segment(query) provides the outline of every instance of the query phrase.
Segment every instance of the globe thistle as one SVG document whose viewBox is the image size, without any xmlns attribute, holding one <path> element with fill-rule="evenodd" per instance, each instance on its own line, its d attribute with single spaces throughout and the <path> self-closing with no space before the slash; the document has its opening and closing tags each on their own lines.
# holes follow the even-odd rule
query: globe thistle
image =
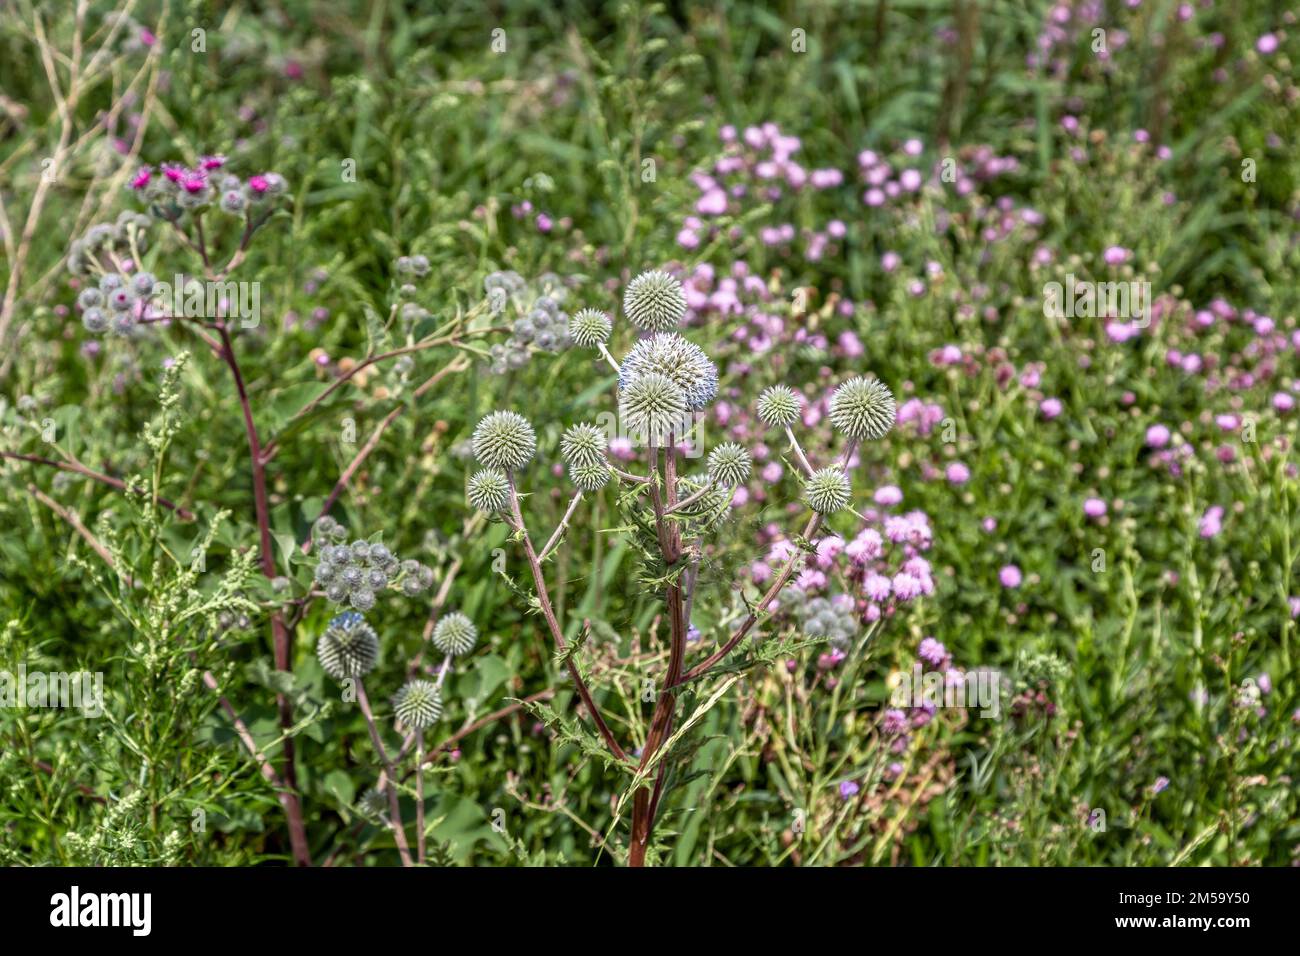
<svg viewBox="0 0 1300 956">
<path fill-rule="evenodd" d="M 669 378 L 656 372 L 649 372 L 633 380 L 620 394 L 619 411 L 625 427 L 634 433 L 659 441 L 675 430 L 682 430 L 687 417 L 687 402 L 681 388 Z"/>
<path fill-rule="evenodd" d="M 510 490 L 506 476 L 502 471 L 492 468 L 485 468 L 475 473 L 469 480 L 467 496 L 472 508 L 491 514 L 503 511 L 508 506 Z"/>
<path fill-rule="evenodd" d="M 413 679 L 405 684 L 393 698 L 394 713 L 398 722 L 406 728 L 413 730 L 422 731 L 433 725 L 441 715 L 442 705 L 440 689 L 431 681 L 420 679 Z"/>
<path fill-rule="evenodd" d="M 849 502 L 851 494 L 848 477 L 840 469 L 833 467 L 826 467 L 813 472 L 808 478 L 804 491 L 805 500 L 814 511 L 820 514 L 831 514 L 843 509 Z"/>
<path fill-rule="evenodd" d="M 609 481 L 610 473 L 608 465 L 603 461 L 597 462 L 578 462 L 571 466 L 569 472 L 570 479 L 581 491 L 592 492 L 599 490 Z"/>
<path fill-rule="evenodd" d="M 612 323 L 608 315 L 601 311 L 589 308 L 581 310 L 573 316 L 570 325 L 570 332 L 575 343 L 584 348 L 595 348 L 607 342 L 612 332 Z"/>
<path fill-rule="evenodd" d="M 834 393 L 829 403 L 829 416 L 833 425 L 853 440 L 874 440 L 883 437 L 894 425 L 896 414 L 895 400 L 888 387 L 875 378 L 856 377 L 842 384 Z"/>
<path fill-rule="evenodd" d="M 475 457 L 483 466 L 505 470 L 514 470 L 526 464 L 533 456 L 536 446 L 535 434 L 532 426 L 523 416 L 511 411 L 498 411 L 485 416 L 478 424 L 472 436 L 472 445 Z"/>
<path fill-rule="evenodd" d="M 751 458 L 747 450 L 737 444 L 728 442 L 718 446 L 708 455 L 707 464 L 710 477 L 719 485 L 730 487 L 738 485 L 749 477 L 752 465 Z"/>
<path fill-rule="evenodd" d="M 685 315 L 687 304 L 681 284 L 676 278 L 661 270 L 652 270 L 639 275 L 630 282 L 625 291 L 623 306 L 629 321 L 642 331 L 665 332 L 677 325 Z"/>
<path fill-rule="evenodd" d="M 619 378 L 619 389 L 625 389 L 636 379 L 648 373 L 654 372 L 669 377 L 681 390 L 690 410 L 701 410 L 714 398 L 718 388 L 718 370 L 701 348 L 675 333 L 651 336 L 636 343 L 621 363 Z"/>
<path fill-rule="evenodd" d="M 443 653 L 461 657 L 474 646 L 478 636 L 477 628 L 467 616 L 459 612 L 452 612 L 442 617 L 438 622 L 432 634 L 432 642 Z"/>
<path fill-rule="evenodd" d="M 317 643 L 317 655 L 323 670 L 330 676 L 337 680 L 362 677 L 376 666 L 379 656 L 379 642 L 374 629 L 365 622 L 361 614 L 354 612 L 346 612 L 332 619 Z"/>
<path fill-rule="evenodd" d="M 598 464 L 604 462 L 607 445 L 605 433 L 595 425 L 583 423 L 571 427 L 565 431 L 561 441 L 561 454 L 566 463 L 571 465 L 584 464 Z"/>
<path fill-rule="evenodd" d="M 802 405 L 798 394 L 791 388 L 781 385 L 774 385 L 760 394 L 757 404 L 757 414 L 763 423 L 774 428 L 785 428 L 796 422 Z"/>
</svg>

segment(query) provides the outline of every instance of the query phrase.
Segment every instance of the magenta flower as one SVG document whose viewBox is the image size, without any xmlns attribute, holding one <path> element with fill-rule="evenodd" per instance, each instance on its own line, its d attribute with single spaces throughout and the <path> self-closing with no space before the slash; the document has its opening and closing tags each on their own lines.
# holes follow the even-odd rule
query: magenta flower
<svg viewBox="0 0 1300 956">
<path fill-rule="evenodd" d="M 140 169 L 130 183 L 130 188 L 137 191 L 147 187 L 152 178 L 152 167 L 146 166 Z"/>
<path fill-rule="evenodd" d="M 1212 538 L 1218 535 L 1222 529 L 1222 518 L 1224 514 L 1224 507 L 1215 505 L 1208 508 L 1199 521 L 1199 533 L 1202 538 Z"/>
<path fill-rule="evenodd" d="M 999 572 L 999 580 L 1003 587 L 1009 589 L 1014 589 L 1019 587 L 1022 582 L 1022 574 L 1019 568 L 1012 563 L 1001 568 Z"/>
<path fill-rule="evenodd" d="M 1039 409 L 1044 418 L 1051 420 L 1059 416 L 1063 410 L 1062 402 L 1058 398 L 1050 397 L 1044 399 L 1040 402 Z"/>
<path fill-rule="evenodd" d="M 1104 500 L 1094 497 L 1089 497 L 1084 501 L 1083 508 L 1084 513 L 1090 518 L 1096 519 L 1104 516 L 1107 512 L 1107 505 Z"/>
<path fill-rule="evenodd" d="M 1155 448 L 1163 448 L 1168 444 L 1171 438 L 1171 433 L 1169 428 L 1162 424 L 1156 424 L 1148 427 L 1146 431 L 1145 441 L 1148 446 Z"/>
</svg>

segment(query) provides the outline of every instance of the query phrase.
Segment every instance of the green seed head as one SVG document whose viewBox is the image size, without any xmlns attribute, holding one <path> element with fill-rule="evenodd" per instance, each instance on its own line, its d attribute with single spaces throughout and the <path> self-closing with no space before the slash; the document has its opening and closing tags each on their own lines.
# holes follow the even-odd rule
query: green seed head
<svg viewBox="0 0 1300 956">
<path fill-rule="evenodd" d="M 478 634 L 476 627 L 467 616 L 459 612 L 452 612 L 439 619 L 432 636 L 432 641 L 439 650 L 446 654 L 461 656 L 468 652 L 475 644 Z"/>
<path fill-rule="evenodd" d="M 757 403 L 757 413 L 763 423 L 774 428 L 786 428 L 797 420 L 801 406 L 800 398 L 793 389 L 782 385 L 775 385 L 761 393 Z"/>
<path fill-rule="evenodd" d="M 362 677 L 376 666 L 379 656 L 379 643 L 375 631 L 367 624 L 359 613 L 347 612 L 334 618 L 319 639 L 317 646 L 317 655 L 323 670 L 330 676 L 337 680 Z"/>
<path fill-rule="evenodd" d="M 584 464 L 589 465 L 604 463 L 607 443 L 604 431 L 594 425 L 583 423 L 568 428 L 561 439 L 561 456 L 570 465 Z"/>
<path fill-rule="evenodd" d="M 533 427 L 523 416 L 511 411 L 498 411 L 485 416 L 479 423 L 472 436 L 472 446 L 475 457 L 483 466 L 505 470 L 515 470 L 526 464 L 532 457 L 536 448 L 536 439 Z"/>
<path fill-rule="evenodd" d="M 598 462 L 578 462 L 571 466 L 569 473 L 571 479 L 580 490 L 590 492 L 596 491 L 603 487 L 609 480 L 611 474 L 608 466 L 603 460 Z"/>
<path fill-rule="evenodd" d="M 684 316 L 687 306 L 681 283 L 669 274 L 660 270 L 652 270 L 639 275 L 628 284 L 624 297 L 624 312 L 633 325 L 644 331 L 666 331 L 676 326 Z"/>
<path fill-rule="evenodd" d="M 620 415 L 626 428 L 635 434 L 660 442 L 673 430 L 684 431 L 687 420 L 687 404 L 682 390 L 669 378 L 656 372 L 651 372 L 634 379 L 620 394 Z"/>
<path fill-rule="evenodd" d="M 735 443 L 724 443 L 713 450 L 707 458 L 708 473 L 715 483 L 725 487 L 734 487 L 749 478 L 752 466 L 751 458 L 747 450 Z"/>
<path fill-rule="evenodd" d="M 850 481 L 840 469 L 832 467 L 826 467 L 813 472 L 808 478 L 804 492 L 805 500 L 812 509 L 820 514 L 831 514 L 839 511 L 846 507 L 850 499 Z"/>
<path fill-rule="evenodd" d="M 570 319 L 570 333 L 576 345 L 586 348 L 595 348 L 608 342 L 612 329 L 612 322 L 608 315 L 596 309 L 582 309 Z"/>
<path fill-rule="evenodd" d="M 509 501 L 509 485 L 506 475 L 497 468 L 485 468 L 475 473 L 469 480 L 467 494 L 471 506 L 478 510 L 491 514 L 505 510 Z"/>
<path fill-rule="evenodd" d="M 833 425 L 850 438 L 856 440 L 874 440 L 883 437 L 894 425 L 896 414 L 895 400 L 889 389 L 877 379 L 857 377 L 842 384 L 832 396 L 829 408 L 829 416 Z"/>
<path fill-rule="evenodd" d="M 406 683 L 393 698 L 393 706 L 396 719 L 403 727 L 413 730 L 422 731 L 433 725 L 441 715 L 442 705 L 440 690 L 433 682 L 421 679 L 414 679 Z"/>
</svg>

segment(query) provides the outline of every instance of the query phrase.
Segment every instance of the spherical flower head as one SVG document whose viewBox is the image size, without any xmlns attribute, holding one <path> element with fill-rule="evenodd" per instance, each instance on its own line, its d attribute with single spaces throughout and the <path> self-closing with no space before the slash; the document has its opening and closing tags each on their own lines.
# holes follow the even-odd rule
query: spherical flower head
<svg viewBox="0 0 1300 956">
<path fill-rule="evenodd" d="M 826 467 L 813 472 L 808 478 L 804 492 L 805 500 L 814 511 L 820 514 L 831 514 L 839 511 L 846 507 L 850 499 L 850 486 L 848 478 L 840 469 L 833 467 Z"/>
<path fill-rule="evenodd" d="M 371 787 L 365 791 L 357 803 L 357 809 L 362 815 L 370 819 L 382 818 L 389 810 L 387 792 L 377 787 Z"/>
<path fill-rule="evenodd" d="M 432 636 L 433 644 L 443 653 L 458 656 L 465 655 L 474 645 L 478 636 L 477 628 L 467 616 L 459 612 L 452 612 L 439 619 Z"/>
<path fill-rule="evenodd" d="M 624 390 L 632 381 L 650 372 L 658 373 L 671 379 L 681 390 L 690 409 L 696 411 L 704 408 L 716 395 L 718 387 L 718 370 L 701 348 L 675 333 L 653 335 L 636 343 L 620 365 L 619 388 Z"/>
<path fill-rule="evenodd" d="M 847 381 L 836 390 L 830 401 L 829 416 L 833 425 L 853 440 L 874 440 L 883 437 L 893 427 L 896 416 L 896 402 L 888 387 L 877 379 L 858 377 Z"/>
<path fill-rule="evenodd" d="M 483 512 L 494 514 L 505 510 L 509 501 L 509 482 L 504 472 L 493 468 L 486 468 L 475 473 L 469 480 L 467 496 L 472 507 Z"/>
<path fill-rule="evenodd" d="M 101 334 L 109 328 L 109 317 L 100 307 L 91 307 L 84 310 L 82 317 L 83 326 L 90 332 L 94 334 Z"/>
<path fill-rule="evenodd" d="M 441 692 L 431 680 L 415 679 L 406 683 L 393 698 L 394 713 L 398 722 L 406 728 L 419 731 L 427 729 L 437 721 L 442 711 Z"/>
<path fill-rule="evenodd" d="M 747 450 L 735 443 L 724 443 L 713 450 L 707 458 L 708 473 L 715 483 L 727 487 L 739 485 L 749 477 L 752 467 L 752 460 Z"/>
<path fill-rule="evenodd" d="M 607 342 L 613 329 L 611 319 L 604 312 L 594 309 L 582 309 L 572 317 L 569 328 L 571 336 L 577 345 L 584 348 L 595 348 Z"/>
<path fill-rule="evenodd" d="M 604 463 L 607 446 L 607 440 L 603 430 L 594 425 L 583 423 L 571 427 L 565 431 L 561 441 L 561 454 L 565 462 L 571 465 L 585 464 L 590 465 Z"/>
<path fill-rule="evenodd" d="M 660 442 L 673 430 L 683 431 L 688 409 L 686 398 L 680 387 L 668 377 L 656 372 L 650 372 L 635 378 L 620 394 L 619 411 L 625 427 L 635 434 Z"/>
<path fill-rule="evenodd" d="M 484 466 L 508 471 L 520 468 L 532 458 L 536 448 L 536 439 L 533 427 L 523 416 L 511 411 L 498 411 L 485 416 L 478 424 L 472 436 L 472 446 L 475 457 Z"/>
<path fill-rule="evenodd" d="M 376 601 L 375 592 L 364 582 L 352 588 L 349 594 L 349 600 L 352 607 L 359 611 L 370 611 L 375 605 Z"/>
<path fill-rule="evenodd" d="M 757 414 L 762 422 L 772 428 L 787 428 L 796 421 L 800 413 L 801 401 L 797 393 L 791 388 L 781 385 L 773 385 L 760 394 L 757 404 Z"/>
<path fill-rule="evenodd" d="M 370 672 L 378 663 L 379 653 L 379 642 L 375 631 L 367 624 L 359 613 L 347 612 L 332 619 L 317 643 L 317 655 L 323 670 L 336 680 L 361 677 Z"/>
<path fill-rule="evenodd" d="M 628 284 L 624 297 L 624 312 L 633 325 L 644 331 L 660 332 L 669 330 L 676 326 L 685 315 L 687 305 L 681 282 L 662 270 L 652 270 L 639 275 Z"/>
<path fill-rule="evenodd" d="M 598 462 L 577 462 L 570 467 L 569 474 L 572 481 L 581 491 L 592 492 L 599 490 L 610 480 L 610 469 L 603 460 Z"/>
<path fill-rule="evenodd" d="M 89 287 L 82 290 L 78 296 L 77 303 L 83 310 L 101 306 L 104 302 L 104 296 L 100 289 L 93 287 Z"/>
</svg>

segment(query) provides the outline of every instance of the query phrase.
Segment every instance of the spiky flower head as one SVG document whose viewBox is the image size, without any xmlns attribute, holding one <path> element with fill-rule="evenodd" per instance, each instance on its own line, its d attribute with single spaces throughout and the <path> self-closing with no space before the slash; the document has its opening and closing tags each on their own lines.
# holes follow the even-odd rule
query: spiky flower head
<svg viewBox="0 0 1300 956">
<path fill-rule="evenodd" d="M 572 317 L 569 328 L 572 339 L 578 346 L 586 348 L 595 348 L 608 341 L 612 330 L 612 322 L 607 314 L 599 310 L 589 308 L 581 310 Z"/>
<path fill-rule="evenodd" d="M 577 462 L 570 467 L 569 474 L 571 479 L 577 487 L 583 491 L 591 492 L 599 490 L 607 483 L 610 477 L 610 471 L 608 466 L 603 460 L 596 462 Z"/>
<path fill-rule="evenodd" d="M 584 464 L 598 464 L 604 462 L 607 445 L 606 435 L 603 430 L 594 425 L 582 423 L 566 429 L 561 441 L 561 454 L 566 463 L 571 465 Z"/>
<path fill-rule="evenodd" d="M 783 385 L 773 385 L 760 394 L 757 404 L 757 413 L 763 423 L 774 428 L 786 428 L 795 422 L 799 415 L 801 404 L 799 396 L 793 389 Z"/>
<path fill-rule="evenodd" d="M 840 469 L 833 467 L 826 467 L 813 472 L 808 478 L 804 491 L 805 500 L 812 509 L 820 514 L 831 514 L 842 510 L 850 500 L 851 492 L 848 478 Z"/>
<path fill-rule="evenodd" d="M 432 642 L 442 653 L 460 656 L 468 652 L 475 644 L 478 634 L 476 627 L 467 616 L 459 612 L 451 612 L 439 620 L 432 634 Z"/>
<path fill-rule="evenodd" d="M 440 689 L 431 681 L 420 679 L 414 679 L 407 682 L 392 699 L 396 719 L 405 728 L 419 731 L 424 730 L 433 725 L 441 715 L 442 705 Z"/>
<path fill-rule="evenodd" d="M 362 615 L 356 612 L 346 612 L 332 619 L 317 643 L 317 655 L 323 670 L 330 676 L 337 680 L 362 677 L 377 665 L 379 654 L 379 642 L 374 629 L 364 621 Z"/>
<path fill-rule="evenodd" d="M 888 387 L 876 378 L 856 377 L 842 384 L 834 393 L 829 404 L 829 416 L 833 425 L 850 438 L 856 440 L 874 440 L 883 437 L 894 426 L 896 415 L 896 402 Z"/>
<path fill-rule="evenodd" d="M 532 458 L 536 447 L 534 427 L 522 416 L 512 411 L 497 411 L 485 416 L 478 424 L 472 436 L 472 446 L 475 457 L 483 466 L 505 470 L 513 470 L 523 466 Z"/>
<path fill-rule="evenodd" d="M 506 475 L 497 468 L 485 468 L 475 473 L 469 480 L 467 494 L 471 506 L 478 510 L 491 514 L 505 510 L 509 501 L 509 484 Z"/>
<path fill-rule="evenodd" d="M 688 410 L 685 396 L 679 386 L 666 376 L 656 372 L 650 372 L 636 378 L 621 391 L 619 406 L 620 416 L 626 428 L 635 434 L 661 442 L 672 430 L 685 431 Z"/>
<path fill-rule="evenodd" d="M 690 409 L 699 410 L 705 407 L 718 392 L 718 370 L 701 348 L 675 333 L 655 335 L 637 342 L 620 364 L 619 389 L 625 389 L 634 380 L 650 372 L 656 372 L 669 378 L 680 388 Z"/>
<path fill-rule="evenodd" d="M 749 477 L 752 466 L 750 454 L 740 445 L 728 442 L 720 445 L 713 450 L 707 458 L 708 473 L 715 483 L 725 487 L 730 487 L 738 485 Z"/>
<path fill-rule="evenodd" d="M 676 326 L 685 315 L 687 304 L 681 284 L 676 278 L 661 270 L 652 270 L 640 274 L 629 283 L 625 291 L 623 306 L 629 321 L 641 330 L 657 332 L 666 331 Z"/>
</svg>

